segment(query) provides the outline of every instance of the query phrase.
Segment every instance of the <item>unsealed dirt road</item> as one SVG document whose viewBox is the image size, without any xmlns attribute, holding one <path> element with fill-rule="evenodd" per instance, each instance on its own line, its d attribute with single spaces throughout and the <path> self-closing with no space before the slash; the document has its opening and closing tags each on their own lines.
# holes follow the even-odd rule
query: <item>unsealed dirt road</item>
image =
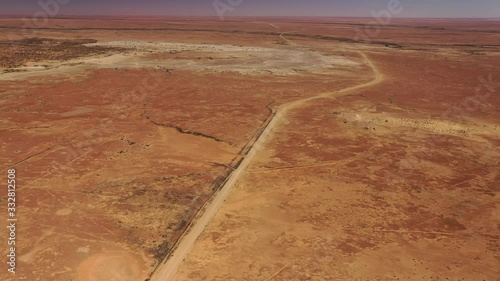
<svg viewBox="0 0 500 281">
<path fill-rule="evenodd" d="M 353 91 L 373 86 L 384 80 L 382 75 L 364 53 L 360 53 L 375 74 L 375 78 L 369 82 L 358 85 L 333 92 L 327 92 L 311 97 L 291 102 L 281 105 L 265 128 L 262 133 L 257 139 L 239 166 L 231 174 L 222 188 L 213 198 L 206 208 L 202 216 L 190 227 L 185 235 L 177 246 L 172 255 L 168 256 L 157 268 L 150 279 L 152 281 L 166 281 L 172 279 L 181 264 L 193 247 L 196 241 L 224 202 L 233 188 L 244 173 L 257 153 L 266 142 L 272 134 L 272 131 L 278 126 L 280 122 L 287 113 L 287 111 L 300 106 L 307 102 L 321 98 L 336 97 L 350 93 Z"/>
</svg>

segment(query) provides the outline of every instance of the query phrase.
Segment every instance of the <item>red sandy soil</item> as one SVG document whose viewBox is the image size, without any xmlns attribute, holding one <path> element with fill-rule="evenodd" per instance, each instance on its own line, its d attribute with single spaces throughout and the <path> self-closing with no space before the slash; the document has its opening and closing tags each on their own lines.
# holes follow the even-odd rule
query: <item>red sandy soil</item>
<svg viewBox="0 0 500 281">
<path fill-rule="evenodd" d="M 372 61 L 385 79 L 376 86 L 333 99 L 321 99 L 291 112 L 283 125 L 275 131 L 275 137 L 258 156 L 256 161 L 209 225 L 181 267 L 176 280 L 497 280 L 499 257 L 499 214 L 498 197 L 500 148 L 498 77 L 500 58 L 496 55 L 463 55 L 456 49 L 436 52 L 418 51 L 398 51 L 364 46 L 360 48 Z M 490 90 L 480 81 L 490 75 L 495 83 L 489 83 Z M 479 100 L 470 103 L 476 94 Z"/>
<path fill-rule="evenodd" d="M 208 228 L 180 270 L 177 280 L 348 280 L 495 280 L 498 276 L 498 217 L 499 99 L 496 91 L 488 95 L 478 78 L 491 76 L 498 82 L 499 49 L 498 45 L 497 21 L 395 20 L 370 42 L 354 44 L 355 28 L 366 23 L 367 19 L 229 19 L 223 23 L 213 19 L 145 18 L 52 19 L 45 28 L 25 35 L 18 20 L 2 18 L 0 39 L 49 38 L 56 40 L 94 39 L 100 41 L 132 40 L 224 44 L 271 47 L 286 50 L 317 50 L 329 55 L 338 55 L 362 63 L 358 50 L 365 53 L 385 77 L 377 86 L 334 99 L 322 99 L 292 110 Z M 211 197 L 232 166 L 241 159 L 241 151 L 257 133 L 274 108 L 286 102 L 367 82 L 374 76 L 365 64 L 356 68 L 324 74 L 304 74 L 283 76 L 185 69 L 84 67 L 58 76 L 37 75 L 25 80 L 0 82 L 1 171 L 15 165 L 19 179 L 19 271 L 15 278 L 0 270 L 1 280 L 130 280 L 144 280 L 175 243 L 199 208 Z M 207 60 L 220 54 L 186 53 L 180 53 L 181 60 Z M 473 94 L 481 86 L 481 104 L 464 109 L 464 101 Z M 159 82 L 143 96 L 137 91 L 152 74 Z M 141 61 L 175 59 L 174 55 L 154 54 L 137 58 Z M 47 63 L 44 57 L 34 59 L 37 64 Z M 293 45 L 278 37 L 283 32 Z M 87 58 L 95 55 L 81 53 L 77 57 Z"/>
<path fill-rule="evenodd" d="M 19 220 L 18 239 L 18 270 L 16 277 L 0 272 L 3 280 L 22 278 L 29 280 L 144 280 L 154 268 L 155 264 L 166 255 L 199 209 L 214 193 L 229 171 L 241 159 L 239 154 L 268 118 L 274 105 L 334 88 L 341 88 L 361 80 L 344 71 L 320 75 L 300 74 L 291 79 L 285 76 L 242 74 L 180 69 L 87 67 L 79 65 L 65 72 L 52 57 L 48 62 L 43 57 L 34 59 L 37 64 L 49 64 L 53 72 L 28 72 L 27 80 L 0 80 L 1 98 L 1 132 L 6 137 L 2 145 L 2 171 L 14 166 L 18 171 Z M 361 61 L 358 54 L 346 50 L 334 54 Z M 173 59 L 163 56 L 139 56 L 138 61 Z M 199 60 L 199 53 L 182 53 L 182 60 Z M 89 58 L 95 54 L 77 53 L 74 57 Z M 146 80 L 148 84 L 145 96 L 140 90 Z M 358 72 L 366 71 L 366 66 L 355 67 Z"/>
</svg>

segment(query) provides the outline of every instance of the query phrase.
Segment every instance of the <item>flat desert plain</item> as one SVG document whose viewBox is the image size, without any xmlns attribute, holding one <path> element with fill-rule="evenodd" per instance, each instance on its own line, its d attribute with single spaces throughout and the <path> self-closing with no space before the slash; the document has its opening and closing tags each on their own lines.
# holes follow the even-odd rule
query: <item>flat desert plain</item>
<svg viewBox="0 0 500 281">
<path fill-rule="evenodd" d="M 0 170 L 6 182 L 8 169 L 17 169 L 16 275 L 7 272 L 7 229 L 1 237 L 6 237 L 0 280 L 77 280 L 81 281 L 218 280 L 498 280 L 500 259 L 500 109 L 500 20 L 394 20 L 388 25 L 370 25 L 370 19 L 294 18 L 228 18 L 224 21 L 211 18 L 124 18 L 96 17 L 52 18 L 43 26 L 26 28 L 20 18 L 0 17 L 0 136 Z M 3 188 L 1 203 L 7 207 L 7 188 Z"/>
</svg>

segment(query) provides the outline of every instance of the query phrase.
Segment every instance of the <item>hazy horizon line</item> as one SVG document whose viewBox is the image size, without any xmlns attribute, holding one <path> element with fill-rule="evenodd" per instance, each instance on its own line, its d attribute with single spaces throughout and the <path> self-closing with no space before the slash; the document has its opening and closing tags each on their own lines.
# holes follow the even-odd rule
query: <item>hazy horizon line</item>
<svg viewBox="0 0 500 281">
<path fill-rule="evenodd" d="M 191 18 L 219 18 L 215 15 L 168 15 L 134 14 L 62 14 L 48 18 L 55 19 L 61 18 L 82 17 L 148 17 L 153 18 L 168 17 Z M 341 18 L 364 19 L 371 19 L 374 17 L 364 16 L 325 16 L 303 15 L 291 15 L 287 16 L 281 15 L 240 15 L 238 16 L 228 16 L 225 18 Z M 500 17 L 403 17 L 393 16 L 392 19 L 441 19 L 484 20 L 500 20 Z M 23 18 L 28 17 L 32 17 L 35 15 L 33 13 L 29 14 L 20 14 L 4 13 L 6 14 L 0 12 L 0 17 L 16 17 Z"/>
</svg>

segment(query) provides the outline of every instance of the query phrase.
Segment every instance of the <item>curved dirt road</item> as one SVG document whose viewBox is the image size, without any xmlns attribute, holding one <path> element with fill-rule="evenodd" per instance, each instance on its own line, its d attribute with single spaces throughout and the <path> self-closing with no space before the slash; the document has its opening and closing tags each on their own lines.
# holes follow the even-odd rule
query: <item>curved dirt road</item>
<svg viewBox="0 0 500 281">
<path fill-rule="evenodd" d="M 269 137 L 272 131 L 288 110 L 295 108 L 309 101 L 321 98 L 342 96 L 356 90 L 372 86 L 382 81 L 383 77 L 364 53 L 361 54 L 376 76 L 372 81 L 344 89 L 337 91 L 324 93 L 311 97 L 287 103 L 280 106 L 271 120 L 251 148 L 238 168 L 234 170 L 224 185 L 207 206 L 202 216 L 195 222 L 181 239 L 174 252 L 163 261 L 159 265 L 151 277 L 150 281 L 166 281 L 171 280 L 178 268 L 192 248 L 198 238 L 219 209 L 239 179 L 244 173 L 256 154 Z"/>
</svg>

